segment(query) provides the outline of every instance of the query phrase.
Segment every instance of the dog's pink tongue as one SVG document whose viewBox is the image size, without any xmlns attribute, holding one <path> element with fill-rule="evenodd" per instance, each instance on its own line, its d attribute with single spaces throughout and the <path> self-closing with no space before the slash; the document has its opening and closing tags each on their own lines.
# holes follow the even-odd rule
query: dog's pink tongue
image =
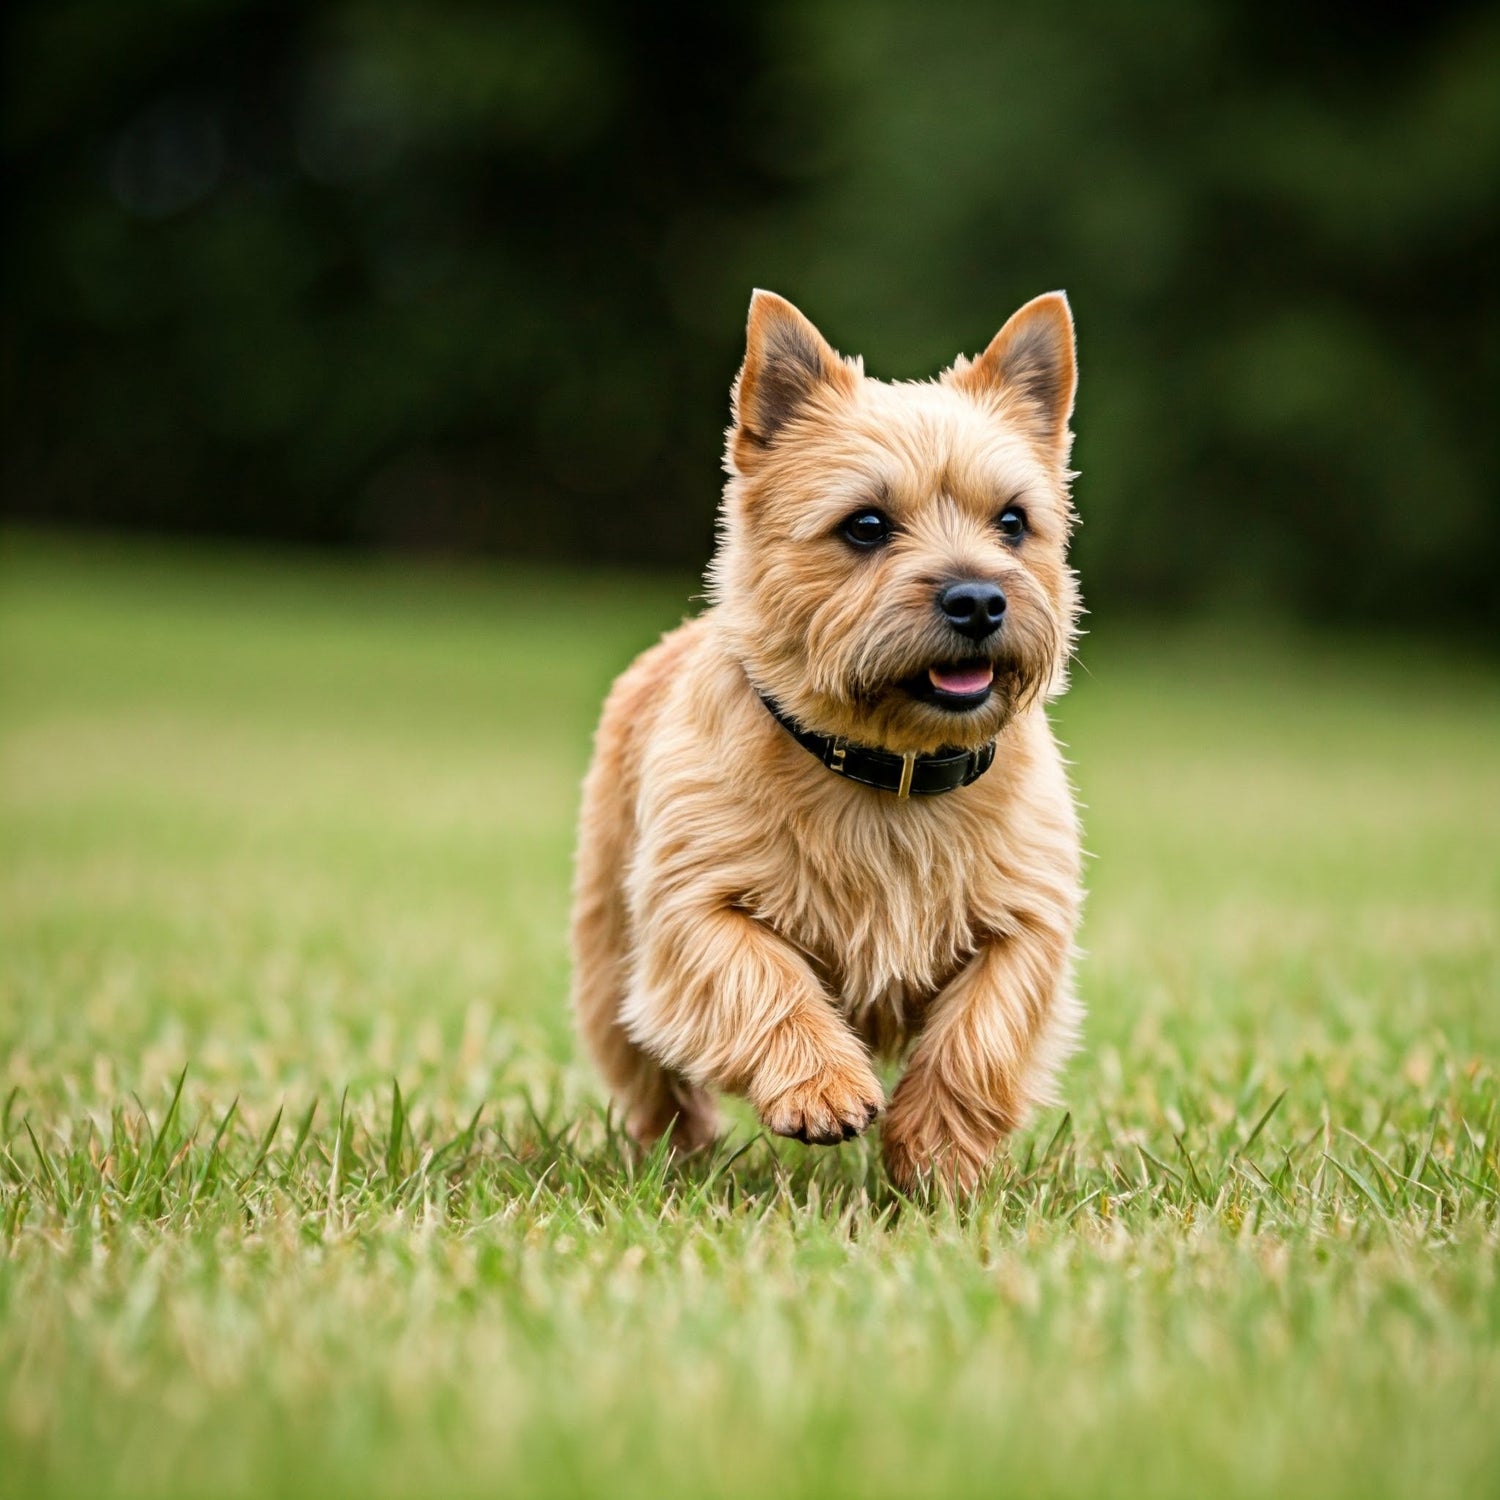
<svg viewBox="0 0 1500 1500">
<path fill-rule="evenodd" d="M 993 669 L 988 663 L 974 662 L 945 667 L 934 667 L 929 669 L 929 677 L 933 687 L 940 691 L 960 696 L 969 696 L 980 692 L 989 687 L 993 679 Z"/>
</svg>

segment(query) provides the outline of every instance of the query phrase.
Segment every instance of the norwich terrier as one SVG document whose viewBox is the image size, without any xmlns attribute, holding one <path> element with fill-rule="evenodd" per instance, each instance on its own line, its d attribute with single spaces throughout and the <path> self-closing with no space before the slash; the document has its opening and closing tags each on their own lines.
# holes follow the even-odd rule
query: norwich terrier
<svg viewBox="0 0 1500 1500">
<path fill-rule="evenodd" d="M 636 659 L 606 701 L 583 797 L 572 928 L 577 1025 L 636 1139 L 694 1149 L 716 1135 L 715 1091 L 744 1094 L 769 1130 L 813 1144 L 839 1143 L 863 1131 L 886 1107 L 872 1059 L 906 1059 L 882 1126 L 884 1160 L 893 1183 L 973 1190 L 1005 1137 L 1050 1090 L 1081 1018 L 1069 973 L 1080 898 L 1079 830 L 1069 780 L 1042 705 L 1064 687 L 1079 601 L 1065 551 L 1072 523 L 1069 424 L 1076 382 L 1072 315 L 1062 293 L 1041 296 L 1017 311 L 977 360 L 960 359 L 933 382 L 886 383 L 867 377 L 785 299 L 756 291 L 750 305 L 746 356 L 733 389 L 720 539 L 708 572 L 710 607 Z"/>
</svg>

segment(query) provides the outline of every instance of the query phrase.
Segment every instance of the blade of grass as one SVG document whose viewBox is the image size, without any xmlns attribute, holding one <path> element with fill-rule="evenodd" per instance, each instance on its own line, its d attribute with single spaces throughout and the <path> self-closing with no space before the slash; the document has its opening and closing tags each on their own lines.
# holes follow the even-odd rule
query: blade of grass
<svg viewBox="0 0 1500 1500">
<path fill-rule="evenodd" d="M 1234 1152 L 1234 1156 L 1243 1156 L 1253 1145 L 1287 1096 L 1288 1090 L 1284 1088 L 1273 1100 L 1259 1118 L 1244 1141 Z"/>
<path fill-rule="evenodd" d="M 190 1204 L 196 1201 L 205 1184 L 216 1159 L 225 1134 L 236 1113 L 238 1105 L 238 1095 L 236 1095 L 220 1123 L 212 1139 L 205 1155 L 204 1161 L 190 1191 L 188 1200 Z"/>
<path fill-rule="evenodd" d="M 143 1178 L 150 1175 L 158 1165 L 165 1147 L 169 1132 L 177 1115 L 188 1069 L 186 1063 L 178 1076 L 172 1096 L 160 1127 L 153 1132 L 152 1147 L 141 1174 Z M 144 1110 L 148 1131 L 150 1127 L 149 1115 Z"/>
<path fill-rule="evenodd" d="M 385 1156 L 385 1174 L 388 1181 L 394 1183 L 400 1176 L 406 1117 L 399 1081 L 392 1078 L 392 1112 Z"/>
<path fill-rule="evenodd" d="M 1345 1177 L 1371 1205 L 1382 1220 L 1389 1223 L 1389 1214 L 1380 1197 L 1366 1178 L 1357 1170 L 1325 1152 L 1322 1158 Z"/>
<path fill-rule="evenodd" d="M 52 1193 L 56 1205 L 60 1208 L 62 1204 L 62 1193 L 49 1161 L 42 1149 L 32 1128 L 29 1118 L 25 1118 L 23 1123 L 32 1147 L 38 1166 Z"/>
<path fill-rule="evenodd" d="M 300 1123 L 298 1131 L 282 1170 L 282 1186 L 289 1186 L 292 1173 L 309 1137 L 318 1105 L 318 1097 L 314 1096 Z"/>
</svg>

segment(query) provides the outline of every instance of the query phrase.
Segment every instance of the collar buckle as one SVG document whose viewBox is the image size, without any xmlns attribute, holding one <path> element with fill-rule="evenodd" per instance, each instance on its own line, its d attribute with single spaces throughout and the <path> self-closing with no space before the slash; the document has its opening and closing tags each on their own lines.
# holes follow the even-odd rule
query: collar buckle
<svg viewBox="0 0 1500 1500">
<path fill-rule="evenodd" d="M 903 800 L 909 799 L 914 769 L 917 758 L 917 752 L 907 752 L 902 755 L 902 764 L 899 783 L 896 792 L 898 799 Z"/>
</svg>

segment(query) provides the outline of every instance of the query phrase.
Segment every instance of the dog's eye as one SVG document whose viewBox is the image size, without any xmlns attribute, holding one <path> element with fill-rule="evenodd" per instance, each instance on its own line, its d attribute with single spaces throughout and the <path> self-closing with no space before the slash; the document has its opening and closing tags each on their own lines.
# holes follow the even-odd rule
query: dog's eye
<svg viewBox="0 0 1500 1500">
<path fill-rule="evenodd" d="M 841 528 L 843 537 L 858 548 L 867 549 L 878 547 L 888 541 L 892 533 L 891 523 L 880 510 L 868 508 L 857 512 L 846 519 Z"/>
<path fill-rule="evenodd" d="M 1002 511 L 996 519 L 995 525 L 1003 539 L 1009 542 L 1018 542 L 1027 532 L 1027 519 L 1024 511 L 1018 507 L 1010 506 Z"/>
</svg>

